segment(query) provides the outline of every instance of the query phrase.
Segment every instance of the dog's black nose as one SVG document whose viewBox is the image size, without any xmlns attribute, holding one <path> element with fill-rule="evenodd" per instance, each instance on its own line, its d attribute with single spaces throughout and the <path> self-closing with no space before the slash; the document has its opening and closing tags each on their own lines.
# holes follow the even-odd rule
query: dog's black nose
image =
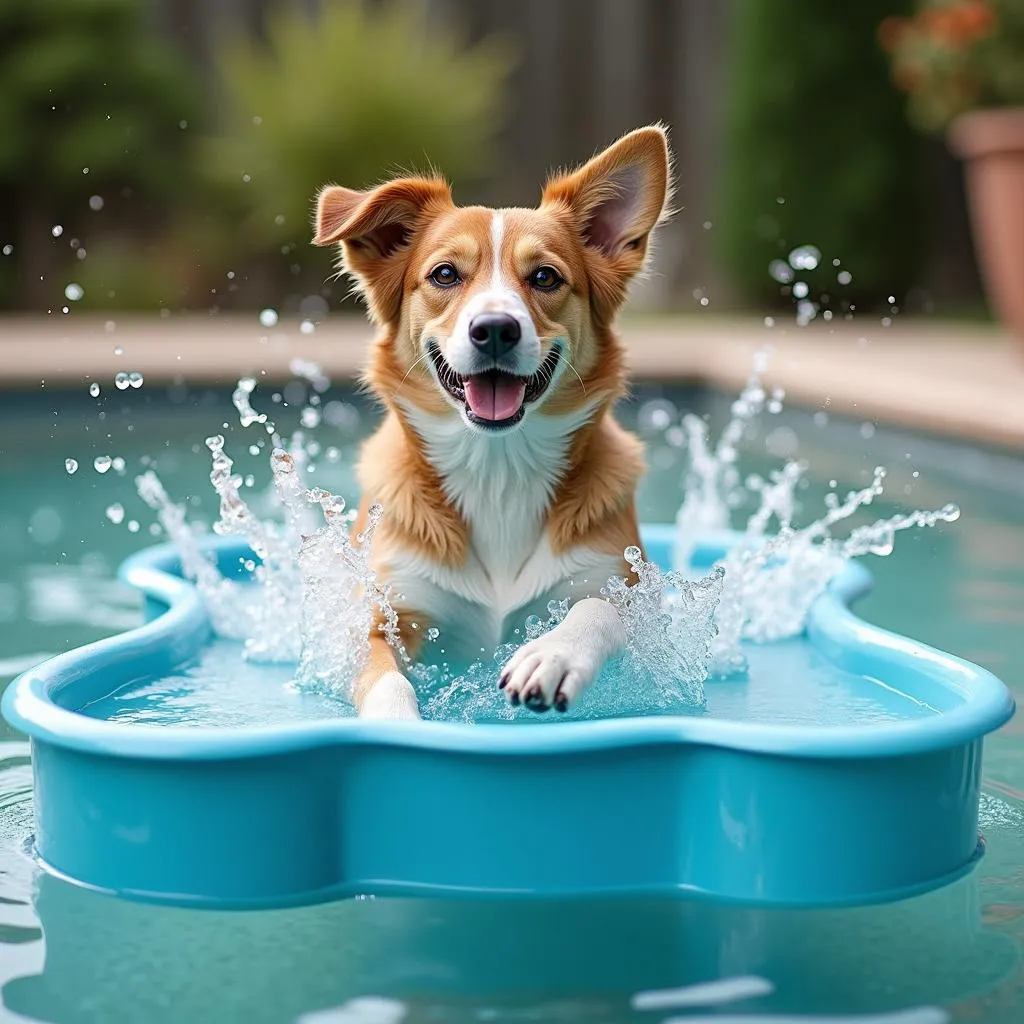
<svg viewBox="0 0 1024 1024">
<path fill-rule="evenodd" d="M 518 321 L 508 314 L 496 313 L 482 313 L 473 318 L 469 326 L 469 337 L 473 344 L 482 352 L 496 359 L 506 354 L 521 340 L 521 330 Z"/>
</svg>

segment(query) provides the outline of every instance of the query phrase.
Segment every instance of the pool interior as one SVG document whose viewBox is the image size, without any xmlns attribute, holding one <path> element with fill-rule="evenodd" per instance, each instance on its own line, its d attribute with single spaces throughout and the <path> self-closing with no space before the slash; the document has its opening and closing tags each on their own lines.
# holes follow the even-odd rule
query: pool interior
<svg viewBox="0 0 1024 1024">
<path fill-rule="evenodd" d="M 769 983 L 766 994 L 692 1012 L 782 1016 L 792 1022 L 940 1005 L 955 1022 L 1005 1024 L 1020 1019 L 1024 998 L 1024 748 L 1016 720 L 986 742 L 981 823 L 988 851 L 978 872 L 938 892 L 880 907 L 800 912 L 666 900 L 461 902 L 369 898 L 283 911 L 238 914 L 151 907 L 91 893 L 37 872 L 25 852 L 32 825 L 29 745 L 0 722 L 0 1020 L 85 1024 L 244 1019 L 255 1024 L 374 1020 L 362 997 L 393 999 L 411 1022 L 550 1021 L 596 1024 L 659 1020 L 669 1016 L 634 1009 L 635 993 L 753 974 Z M 138 595 L 113 580 L 114 569 L 127 555 L 154 541 L 130 480 L 143 456 L 153 456 L 169 490 L 209 518 L 212 510 L 203 437 L 236 418 L 226 390 L 147 384 L 140 391 L 62 394 L 4 397 L 0 427 L 0 686 L 40 658 L 120 631 L 142 621 Z M 791 409 L 769 420 L 743 464 L 758 473 L 797 453 L 811 464 L 804 510 L 816 515 L 829 479 L 859 487 L 878 463 L 890 467 L 888 497 L 872 510 L 878 514 L 956 501 L 965 512 L 959 524 L 899 539 L 893 557 L 868 560 L 877 587 L 855 610 L 866 619 L 988 667 L 1024 698 L 1024 463 L 1013 455 Z M 681 451 L 646 431 L 651 468 L 638 497 L 641 519 L 670 521 L 680 500 Z M 331 429 L 338 460 L 323 462 L 320 483 L 351 494 L 354 445 L 375 416 L 361 397 L 341 388 L 325 395 L 359 412 Z M 720 426 L 732 396 L 640 383 L 622 418 L 640 427 L 653 402 L 704 412 Z M 723 702 L 770 698 L 755 667 L 750 683 L 720 690 Z M 237 427 L 223 431 L 240 454 L 239 471 L 260 473 L 267 459 L 247 456 Z M 124 456 L 129 470 L 98 475 L 91 459 L 106 454 Z M 113 501 L 125 506 L 125 523 L 115 526 L 103 513 Z M 73 477 L 63 467 L 68 456 L 81 464 Z M 272 689 L 289 673 L 269 670 Z M 132 517 L 142 524 L 138 534 L 125 529 Z"/>
<path fill-rule="evenodd" d="M 929 717 L 941 712 L 919 696 L 905 693 L 879 679 L 843 670 L 802 637 L 765 644 L 744 644 L 750 667 L 746 677 L 706 682 L 707 707 L 700 709 L 685 701 L 672 686 L 653 680 L 624 678 L 620 666 L 610 665 L 575 707 L 563 715 L 539 715 L 524 708 L 512 708 L 497 687 L 498 673 L 493 663 L 467 676 L 461 686 L 423 685 L 417 690 L 425 720 L 499 723 L 517 721 L 536 723 L 664 714 L 705 715 L 722 720 L 808 727 L 869 726 Z M 246 660 L 240 643 L 218 639 L 203 650 L 195 663 L 161 679 L 133 681 L 71 709 L 89 717 L 112 722 L 160 726 L 238 728 L 353 717 L 354 710 L 340 695 L 308 689 L 294 683 L 294 664 L 257 664 Z M 74 690 L 79 694 L 90 685 L 81 680 Z"/>
</svg>

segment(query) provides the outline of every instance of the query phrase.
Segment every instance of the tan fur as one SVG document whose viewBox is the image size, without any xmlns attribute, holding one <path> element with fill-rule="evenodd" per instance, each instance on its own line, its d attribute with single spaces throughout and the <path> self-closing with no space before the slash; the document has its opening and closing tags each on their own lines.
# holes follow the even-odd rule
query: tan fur
<svg viewBox="0 0 1024 1024">
<path fill-rule="evenodd" d="M 498 277 L 517 293 L 534 325 L 542 360 L 558 340 L 566 366 L 557 381 L 526 416 L 565 417 L 585 407 L 594 411 L 572 437 L 565 466 L 546 511 L 543 529 L 555 557 L 580 548 L 621 560 L 623 576 L 629 571 L 622 550 L 640 543 L 634 503 L 636 485 L 644 469 L 642 445 L 614 420 L 611 409 L 626 387 L 624 351 L 611 325 L 631 280 L 645 265 L 652 230 L 663 217 L 670 192 L 670 161 L 664 130 L 654 127 L 631 133 L 576 171 L 556 176 L 546 184 L 538 209 L 500 210 L 503 234 L 500 252 L 493 254 L 490 234 L 495 212 L 481 207 L 456 208 L 446 183 L 437 178 L 403 178 L 362 193 L 331 185 L 318 196 L 315 245 L 338 245 L 341 268 L 352 277 L 379 328 L 364 379 L 387 413 L 379 430 L 365 443 L 357 470 L 363 494 L 358 530 L 371 503 L 380 503 L 386 512 L 373 541 L 377 572 L 408 554 L 454 572 L 468 563 L 473 531 L 449 500 L 443 483 L 410 416 L 410 409 L 440 419 L 460 416 L 441 389 L 425 352 L 431 340 L 444 356 L 463 307 Z M 361 707 L 376 679 L 401 669 L 383 635 L 371 636 L 371 657 L 356 687 L 356 704 Z M 432 609 L 408 607 L 397 598 L 403 642 L 414 651 Z M 551 293 L 532 287 L 528 279 L 539 264 L 554 267 L 566 285 Z M 440 290 L 427 279 L 440 262 L 450 262 L 460 274 L 459 286 Z"/>
</svg>

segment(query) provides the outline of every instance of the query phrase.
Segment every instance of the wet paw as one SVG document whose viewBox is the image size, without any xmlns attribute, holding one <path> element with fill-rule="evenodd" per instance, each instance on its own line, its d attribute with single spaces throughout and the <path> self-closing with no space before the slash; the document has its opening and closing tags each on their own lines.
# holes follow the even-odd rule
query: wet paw
<svg viewBox="0 0 1024 1024">
<path fill-rule="evenodd" d="M 504 667 L 499 683 L 512 705 L 523 705 L 535 712 L 545 712 L 551 708 L 564 713 L 593 680 L 597 670 L 575 649 L 550 633 L 523 646 Z"/>
</svg>

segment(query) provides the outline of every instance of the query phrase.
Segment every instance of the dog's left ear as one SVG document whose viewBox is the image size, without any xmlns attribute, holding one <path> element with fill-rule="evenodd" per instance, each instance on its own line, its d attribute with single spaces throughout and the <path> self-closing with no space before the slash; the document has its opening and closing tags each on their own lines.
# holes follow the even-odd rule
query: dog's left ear
<svg viewBox="0 0 1024 1024">
<path fill-rule="evenodd" d="M 657 224 L 668 216 L 667 205 L 671 196 L 671 161 L 666 130 L 658 125 L 632 131 L 575 171 L 555 177 L 546 184 L 541 205 L 567 208 L 588 254 L 594 257 L 592 279 L 596 299 L 616 306 L 622 301 L 628 281 L 642 269 L 647 255 L 650 236 Z"/>
<path fill-rule="evenodd" d="M 439 178 L 399 178 L 366 192 L 332 185 L 321 189 L 316 202 L 313 245 L 341 244 L 342 268 L 351 275 L 367 302 L 371 316 L 379 323 L 394 322 L 399 315 L 406 264 L 417 234 L 432 217 L 453 205 L 449 185 Z"/>
</svg>

